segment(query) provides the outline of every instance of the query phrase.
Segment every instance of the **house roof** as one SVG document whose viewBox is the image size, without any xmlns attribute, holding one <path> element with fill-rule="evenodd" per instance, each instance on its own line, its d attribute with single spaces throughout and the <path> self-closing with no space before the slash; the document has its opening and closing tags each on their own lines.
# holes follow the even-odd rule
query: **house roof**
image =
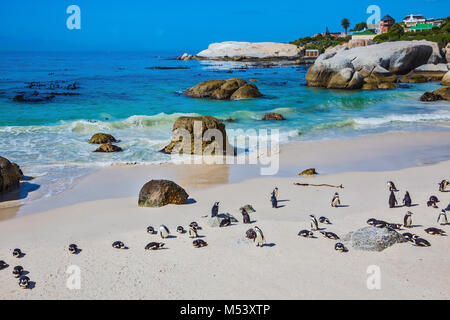
<svg viewBox="0 0 450 320">
<path fill-rule="evenodd" d="M 427 23 L 423 24 L 418 24 L 415 26 L 410 27 L 409 29 L 412 30 L 429 30 L 433 28 L 433 24 L 431 23 Z"/>
<path fill-rule="evenodd" d="M 424 19 L 426 18 L 422 15 L 414 15 L 412 14 L 407 16 L 402 20 L 410 20 L 411 18 L 414 19 Z"/>
<path fill-rule="evenodd" d="M 395 21 L 391 16 L 387 14 L 388 15 L 386 15 L 380 20 L 383 21 Z"/>
<path fill-rule="evenodd" d="M 371 30 L 370 30 L 366 29 L 368 30 L 356 31 L 351 34 L 353 35 L 375 35 L 375 33 Z"/>
</svg>

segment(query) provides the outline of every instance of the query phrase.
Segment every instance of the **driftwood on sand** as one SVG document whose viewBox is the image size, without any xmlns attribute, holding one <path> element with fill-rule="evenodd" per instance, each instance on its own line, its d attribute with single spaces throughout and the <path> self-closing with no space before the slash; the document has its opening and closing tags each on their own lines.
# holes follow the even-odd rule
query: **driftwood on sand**
<svg viewBox="0 0 450 320">
<path fill-rule="evenodd" d="M 294 183 L 294 185 L 303 186 L 312 186 L 319 187 L 323 186 L 326 187 L 339 188 L 343 189 L 345 187 L 341 184 L 337 186 L 336 185 L 324 184 L 317 184 L 301 183 Z"/>
</svg>

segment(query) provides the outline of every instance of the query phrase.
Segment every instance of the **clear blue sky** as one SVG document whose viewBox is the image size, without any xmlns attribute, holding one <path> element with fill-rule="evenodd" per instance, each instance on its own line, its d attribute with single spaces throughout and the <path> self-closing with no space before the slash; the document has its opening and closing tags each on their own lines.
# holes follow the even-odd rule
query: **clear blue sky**
<svg viewBox="0 0 450 320">
<path fill-rule="evenodd" d="M 403 0 L 391 1 L 380 0 L 361 1 L 311 0 L 307 1 L 295 0 L 280 0 L 276 1 L 260 0 L 217 1 L 211 0 L 129 0 L 125 1 L 107 0 L 0 0 L 0 51 L 139 51 L 176 50 L 192 53 L 207 47 L 209 43 L 229 40 L 246 41 L 271 41 L 286 42 L 308 35 L 324 31 L 327 25 L 332 32 L 341 31 L 340 20 L 346 16 L 352 24 L 367 20 L 366 8 L 373 3 L 381 7 L 381 15 L 389 14 L 397 20 L 401 19 L 409 13 L 420 13 L 428 17 L 436 18 L 450 14 L 450 0 Z M 66 25 L 66 8 L 73 3 L 81 8 L 81 30 L 67 30 Z"/>
</svg>

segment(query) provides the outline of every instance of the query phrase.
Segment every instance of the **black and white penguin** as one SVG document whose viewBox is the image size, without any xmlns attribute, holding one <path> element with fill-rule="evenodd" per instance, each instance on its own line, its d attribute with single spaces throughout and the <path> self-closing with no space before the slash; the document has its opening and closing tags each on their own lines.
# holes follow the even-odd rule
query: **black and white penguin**
<svg viewBox="0 0 450 320">
<path fill-rule="evenodd" d="M 177 233 L 182 234 L 185 232 L 184 228 L 182 226 L 178 226 L 177 229 Z"/>
<path fill-rule="evenodd" d="M 68 248 L 68 251 L 72 254 L 76 254 L 78 252 L 78 248 L 76 244 L 70 244 Z"/>
<path fill-rule="evenodd" d="M 262 231 L 259 227 L 255 226 L 254 229 L 254 230 L 256 234 L 256 238 L 253 240 L 257 243 L 256 245 L 257 247 L 261 247 L 265 244 L 265 240 L 264 235 Z"/>
<path fill-rule="evenodd" d="M 154 234 L 155 231 L 153 227 L 152 226 L 148 226 L 147 229 L 147 233 L 152 234 Z"/>
<path fill-rule="evenodd" d="M 438 228 L 432 227 L 425 229 L 424 231 L 429 234 L 434 235 L 445 235 L 446 232 L 443 230 Z"/>
<path fill-rule="evenodd" d="M 162 249 L 163 246 L 164 248 L 165 243 L 153 242 L 150 243 L 145 246 L 145 250 L 157 250 Z"/>
<path fill-rule="evenodd" d="M 311 225 L 311 230 L 316 231 L 320 230 L 319 229 L 318 224 L 318 222 L 314 215 L 310 215 Z"/>
<path fill-rule="evenodd" d="M 278 201 L 274 193 L 273 194 L 272 192 L 271 197 L 272 208 L 276 208 L 278 207 L 277 202 L 278 204 Z"/>
<path fill-rule="evenodd" d="M 412 201 L 410 195 L 408 191 L 407 190 L 403 199 L 403 204 L 407 207 L 411 207 L 412 203 Z"/>
<path fill-rule="evenodd" d="M 450 183 L 448 180 L 442 180 L 439 184 L 439 191 L 441 192 L 445 192 L 445 191 L 447 187 Z"/>
<path fill-rule="evenodd" d="M 427 202 L 427 207 L 429 207 L 438 208 L 438 207 L 435 202 L 434 202 L 430 200 L 428 201 Z"/>
<path fill-rule="evenodd" d="M 118 249 L 124 249 L 125 247 L 124 243 L 120 241 L 115 241 L 114 243 L 113 241 L 112 247 Z"/>
<path fill-rule="evenodd" d="M 23 271 L 23 267 L 21 266 L 15 266 L 13 269 L 12 273 L 15 278 L 19 278 L 22 275 Z"/>
<path fill-rule="evenodd" d="M 413 242 L 415 246 L 424 247 L 428 247 L 432 245 L 426 240 L 422 238 L 418 237 L 418 238 L 413 239 Z"/>
<path fill-rule="evenodd" d="M 193 227 L 194 228 L 199 229 L 199 226 L 197 222 L 194 221 L 190 223 L 189 226 L 189 227 Z"/>
<path fill-rule="evenodd" d="M 394 192 L 398 191 L 395 185 L 392 181 L 388 181 L 387 183 L 389 188 L 389 191 L 394 191 Z"/>
<path fill-rule="evenodd" d="M 28 288 L 30 280 L 27 276 L 21 276 L 19 279 L 19 287 L 23 289 L 24 289 Z"/>
<path fill-rule="evenodd" d="M 249 224 L 251 223 L 249 215 L 245 209 L 243 208 L 241 208 L 241 213 L 243 217 L 243 223 L 245 224 Z"/>
<path fill-rule="evenodd" d="M 409 211 L 408 211 L 404 217 L 404 227 L 409 228 L 413 227 L 412 226 L 412 215 L 413 213 Z"/>
<path fill-rule="evenodd" d="M 388 228 L 395 230 L 401 230 L 402 224 L 390 223 L 389 223 L 385 226 Z"/>
<path fill-rule="evenodd" d="M 398 203 L 395 196 L 394 191 L 391 191 L 389 199 L 389 206 L 390 208 L 394 208 Z"/>
<path fill-rule="evenodd" d="M 298 236 L 308 238 L 313 238 L 314 235 L 312 231 L 306 230 L 301 230 L 298 234 Z"/>
<path fill-rule="evenodd" d="M 226 227 L 230 225 L 231 225 L 231 219 L 229 218 L 225 218 L 221 220 L 220 223 L 219 227 Z"/>
<path fill-rule="evenodd" d="M 340 239 L 335 233 L 331 232 L 320 231 L 321 234 L 325 237 L 329 239 L 336 240 Z"/>
<path fill-rule="evenodd" d="M 161 237 L 161 238 L 165 239 L 169 237 L 170 233 L 169 229 L 164 225 L 161 225 L 159 228 L 159 234 Z"/>
<path fill-rule="evenodd" d="M 432 195 L 431 197 L 430 195 L 429 201 L 430 201 L 436 204 L 439 202 L 440 202 L 436 196 Z"/>
<path fill-rule="evenodd" d="M 8 267 L 6 266 L 8 266 L 6 262 L 2 260 L 0 260 L 0 270 L 2 270 L 6 268 Z"/>
<path fill-rule="evenodd" d="M 371 219 L 368 219 L 366 223 L 369 225 L 374 226 L 377 221 L 377 219 L 373 218 L 369 218 Z"/>
<path fill-rule="evenodd" d="M 335 247 L 335 250 L 342 253 L 342 252 L 346 252 L 347 250 L 346 248 L 342 243 L 338 242 L 337 244 L 336 242 L 334 249 Z"/>
<path fill-rule="evenodd" d="M 408 232 L 402 234 L 404 238 L 408 241 L 413 241 L 413 237 L 414 235 Z"/>
<path fill-rule="evenodd" d="M 331 224 L 330 220 L 327 218 L 323 216 L 319 217 L 319 222 L 325 224 Z"/>
<path fill-rule="evenodd" d="M 338 207 L 340 205 L 340 201 L 339 194 L 336 192 L 333 197 L 331 202 L 331 206 L 334 207 Z"/>
<path fill-rule="evenodd" d="M 211 217 L 214 217 L 218 215 L 219 211 L 219 202 L 215 202 L 211 210 Z"/>
<path fill-rule="evenodd" d="M 207 246 L 207 244 L 204 240 L 198 239 L 197 239 L 193 241 L 193 244 L 194 248 L 200 248 L 206 246 Z"/>
<path fill-rule="evenodd" d="M 194 227 L 189 227 L 189 237 L 192 238 L 197 238 L 198 236 L 197 229 Z"/>
<path fill-rule="evenodd" d="M 17 248 L 15 248 L 12 253 L 13 257 L 18 258 L 20 258 L 22 255 L 21 249 Z"/>
<path fill-rule="evenodd" d="M 441 211 L 438 216 L 437 221 L 439 223 L 442 225 L 446 225 L 448 224 L 448 220 L 447 217 L 446 212 L 445 210 L 441 210 Z"/>
<path fill-rule="evenodd" d="M 246 231 L 246 238 L 250 239 L 251 240 L 255 240 L 257 235 L 254 229 L 250 229 Z"/>
<path fill-rule="evenodd" d="M 382 220 L 376 220 L 373 225 L 374 227 L 379 228 L 385 228 L 388 224 L 388 223 Z"/>
</svg>

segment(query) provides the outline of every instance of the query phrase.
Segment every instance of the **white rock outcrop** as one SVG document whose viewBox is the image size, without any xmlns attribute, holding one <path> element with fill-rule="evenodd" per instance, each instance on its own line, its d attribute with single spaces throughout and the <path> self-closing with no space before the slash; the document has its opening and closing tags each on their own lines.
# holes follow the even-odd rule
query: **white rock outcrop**
<svg viewBox="0 0 450 320">
<path fill-rule="evenodd" d="M 197 54 L 197 57 L 210 59 L 233 58 L 239 57 L 263 59 L 265 58 L 288 59 L 294 59 L 299 57 L 300 51 L 296 45 L 280 43 L 268 42 L 256 43 L 246 42 L 226 41 L 228 42 L 214 43 L 209 45 L 208 49 L 202 51 Z"/>
</svg>

